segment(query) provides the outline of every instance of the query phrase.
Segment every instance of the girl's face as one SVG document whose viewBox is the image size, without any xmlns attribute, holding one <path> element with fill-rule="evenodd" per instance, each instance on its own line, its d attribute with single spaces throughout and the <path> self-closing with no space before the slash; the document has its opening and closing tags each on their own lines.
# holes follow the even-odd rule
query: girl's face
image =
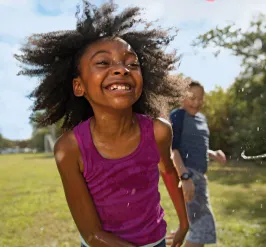
<svg viewBox="0 0 266 247">
<path fill-rule="evenodd" d="M 81 58 L 79 68 L 81 75 L 73 80 L 73 88 L 75 96 L 84 96 L 90 103 L 94 111 L 97 109 L 101 109 L 108 110 L 108 109 L 123 110 L 131 107 L 139 98 L 142 92 L 143 80 L 138 58 L 136 54 L 127 42 L 121 39 L 117 39 L 109 40 L 105 39 L 105 40 L 98 41 L 88 46 L 88 47 Z"/>
<path fill-rule="evenodd" d="M 204 91 L 202 87 L 198 86 L 194 86 L 189 89 L 189 96 L 183 100 L 183 107 L 189 114 L 194 116 L 197 112 L 199 112 L 203 104 L 204 96 Z"/>
</svg>

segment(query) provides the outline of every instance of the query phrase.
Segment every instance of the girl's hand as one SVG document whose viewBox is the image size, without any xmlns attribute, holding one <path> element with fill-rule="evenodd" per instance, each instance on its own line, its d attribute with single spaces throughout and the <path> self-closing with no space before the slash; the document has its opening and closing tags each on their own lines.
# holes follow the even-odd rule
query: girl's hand
<svg viewBox="0 0 266 247">
<path fill-rule="evenodd" d="M 166 245 L 168 245 L 172 247 L 181 247 L 184 241 L 186 234 L 188 230 L 189 229 L 182 229 L 180 228 L 176 231 L 178 232 L 171 232 L 171 234 L 170 235 L 166 237 Z"/>
<path fill-rule="evenodd" d="M 226 157 L 222 150 L 219 150 L 215 151 L 215 159 L 219 162 L 223 164 L 226 163 L 227 159 L 226 161 Z"/>
</svg>

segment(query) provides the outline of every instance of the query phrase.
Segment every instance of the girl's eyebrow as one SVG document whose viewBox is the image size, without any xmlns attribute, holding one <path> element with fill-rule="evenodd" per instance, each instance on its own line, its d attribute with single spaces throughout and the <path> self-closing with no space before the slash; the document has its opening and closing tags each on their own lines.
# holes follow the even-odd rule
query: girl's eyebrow
<svg viewBox="0 0 266 247">
<path fill-rule="evenodd" d="M 96 52 L 91 56 L 90 60 L 91 59 L 93 59 L 96 55 L 104 53 L 111 54 L 111 52 L 106 50 L 100 50 Z M 123 54 L 128 55 L 129 55 L 137 57 L 137 54 L 135 52 L 131 51 L 127 51 Z"/>
<path fill-rule="evenodd" d="M 104 50 L 100 50 L 98 51 L 91 56 L 91 59 L 95 57 L 97 55 L 103 53 L 111 54 L 111 52 L 109 51 Z"/>
</svg>

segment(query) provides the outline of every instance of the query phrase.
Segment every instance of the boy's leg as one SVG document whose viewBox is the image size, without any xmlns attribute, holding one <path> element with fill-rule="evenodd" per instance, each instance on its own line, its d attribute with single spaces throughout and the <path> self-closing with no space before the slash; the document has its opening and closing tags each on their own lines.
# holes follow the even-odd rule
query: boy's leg
<svg viewBox="0 0 266 247">
<path fill-rule="evenodd" d="M 209 198 L 207 184 L 207 178 L 205 175 L 194 170 L 193 170 L 193 177 L 192 177 L 195 187 L 195 195 L 192 201 L 187 204 L 187 210 L 189 219 L 190 227 L 188 234 L 186 238 L 186 242 L 185 247 L 197 247 L 201 247 L 205 244 L 211 244 L 216 243 L 216 234 L 215 223 L 211 208 L 209 201 Z"/>
</svg>

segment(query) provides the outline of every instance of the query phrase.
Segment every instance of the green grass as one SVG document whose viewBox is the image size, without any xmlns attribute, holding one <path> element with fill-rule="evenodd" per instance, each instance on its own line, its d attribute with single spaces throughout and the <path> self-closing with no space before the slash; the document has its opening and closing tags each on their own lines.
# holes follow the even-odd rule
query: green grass
<svg viewBox="0 0 266 247">
<path fill-rule="evenodd" d="M 48 155 L 39 154 L 35 155 L 0 155 L 0 247 L 24 247 L 28 246 L 41 247 L 70 247 L 79 246 L 79 237 L 75 226 L 69 212 L 64 196 L 59 176 L 52 156 Z M 260 166 L 250 163 L 235 162 L 224 166 L 215 165 L 211 166 L 208 175 L 212 206 L 217 220 L 218 242 L 217 247 L 233 247 L 237 246 L 246 247 L 256 246 L 257 247 L 266 247 L 266 167 Z M 162 198 L 162 203 L 166 214 L 165 219 L 168 221 L 168 230 L 175 229 L 178 225 L 178 221 L 167 193 L 160 181 L 160 187 Z"/>
</svg>

